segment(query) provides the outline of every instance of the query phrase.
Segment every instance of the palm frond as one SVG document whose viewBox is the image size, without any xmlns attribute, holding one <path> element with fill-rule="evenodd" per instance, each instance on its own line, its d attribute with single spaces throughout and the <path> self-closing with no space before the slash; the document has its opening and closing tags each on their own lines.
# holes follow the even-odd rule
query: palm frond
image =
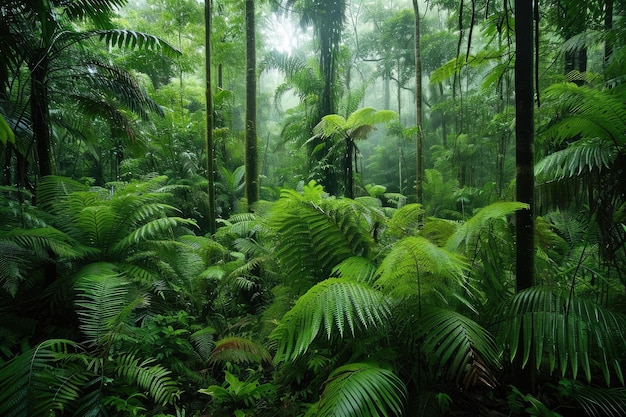
<svg viewBox="0 0 626 417">
<path fill-rule="evenodd" d="M 596 138 L 590 139 L 582 139 L 573 143 L 566 148 L 548 155 L 538 162 L 535 166 L 535 174 L 539 182 L 546 181 L 544 182 L 558 181 L 588 174 L 595 171 L 599 172 L 605 169 L 610 169 L 615 162 L 616 156 L 614 145 L 605 139 Z"/>
<path fill-rule="evenodd" d="M 152 220 L 140 226 L 118 242 L 112 247 L 112 251 L 116 253 L 123 253 L 129 247 L 140 242 L 155 239 L 161 238 L 173 235 L 173 228 L 183 225 L 197 226 L 194 220 L 186 219 L 178 217 L 164 217 L 158 219 Z"/>
<path fill-rule="evenodd" d="M 613 374 L 624 385 L 622 369 L 619 361 L 623 352 L 619 347 L 626 345 L 626 318 L 583 298 L 572 294 L 568 295 L 543 287 L 534 287 L 516 294 L 507 307 L 507 322 L 506 343 L 510 350 L 510 361 L 521 355 L 523 365 L 534 366 L 538 369 L 543 366 L 551 373 L 558 369 L 562 377 L 569 372 L 575 379 L 581 370 L 586 380 L 590 383 L 594 372 L 600 371 L 609 386 Z M 534 350 L 536 363 L 528 363 Z"/>
<path fill-rule="evenodd" d="M 224 364 L 228 362 L 239 364 L 246 363 L 267 363 L 272 360 L 267 350 L 263 345 L 246 338 L 234 336 L 230 336 L 221 339 L 215 342 L 215 346 L 208 359 L 208 362 L 214 364 L 219 363 Z"/>
<path fill-rule="evenodd" d="M 83 39 L 94 38 L 98 38 L 110 47 L 139 50 L 147 50 L 159 52 L 166 56 L 175 57 L 181 54 L 179 50 L 164 40 L 156 36 L 136 31 L 121 29 L 109 29 L 105 30 L 87 31 L 74 35 Z"/>
<path fill-rule="evenodd" d="M 323 335 L 328 340 L 334 337 L 355 337 L 357 333 L 382 328 L 390 317 L 390 301 L 383 295 L 366 284 L 355 282 L 343 279 L 328 279 L 313 286 L 307 293 L 300 297 L 294 306 L 283 318 L 278 326 L 272 333 L 271 338 L 278 340 L 277 361 L 290 361 L 307 352 L 312 342 Z"/>
<path fill-rule="evenodd" d="M 584 386 L 578 383 L 573 383 L 574 385 L 571 397 L 581 406 L 588 416 L 593 417 L 620 417 L 626 415 L 626 389 L 622 387 L 618 388 L 601 388 L 590 386 Z"/>
<path fill-rule="evenodd" d="M 419 337 L 423 339 L 422 350 L 433 371 L 448 380 L 463 386 L 467 389 L 477 385 L 493 388 L 496 380 L 495 373 L 499 368 L 500 363 L 499 350 L 492 335 L 476 322 L 455 311 L 435 308 L 427 308 L 419 320 Z"/>
<path fill-rule="evenodd" d="M 545 98 L 556 100 L 562 108 L 568 111 L 567 116 L 545 130 L 542 136 L 548 138 L 557 143 L 579 137 L 585 139 L 600 138 L 611 143 L 617 147 L 625 146 L 626 142 L 626 106 L 622 100 L 603 90 L 597 90 L 584 86 L 579 86 L 573 83 L 555 84 L 546 90 Z"/>
<path fill-rule="evenodd" d="M 316 416 L 323 417 L 379 417 L 398 416 L 402 415 L 407 397 L 405 384 L 389 370 L 367 363 L 354 363 L 339 367 L 331 373 L 324 386 L 317 408 Z"/>
</svg>

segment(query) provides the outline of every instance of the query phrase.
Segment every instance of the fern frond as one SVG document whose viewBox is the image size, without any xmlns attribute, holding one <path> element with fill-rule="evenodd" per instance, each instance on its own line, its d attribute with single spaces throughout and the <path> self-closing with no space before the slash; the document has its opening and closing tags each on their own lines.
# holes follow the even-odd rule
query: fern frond
<svg viewBox="0 0 626 417">
<path fill-rule="evenodd" d="M 346 278 L 357 282 L 361 282 L 369 284 L 373 284 L 376 273 L 376 265 L 370 260 L 366 258 L 358 256 L 354 256 L 346 259 L 333 268 L 332 275 L 341 278 Z"/>
<path fill-rule="evenodd" d="M 77 274 L 75 288 L 77 292 L 76 300 L 77 312 L 80 322 L 80 327 L 88 344 L 93 345 L 100 345 L 110 337 L 116 323 L 123 321 L 125 317 L 121 317 L 129 303 L 128 297 L 129 291 L 129 284 L 120 278 L 116 267 L 112 264 L 101 263 L 97 264 L 91 264 L 84 268 Z"/>
<path fill-rule="evenodd" d="M 172 228 L 182 225 L 197 226 L 194 220 L 186 219 L 178 217 L 163 217 L 158 219 L 152 220 L 142 225 L 133 231 L 128 235 L 113 246 L 111 250 L 115 253 L 121 253 L 134 244 L 151 239 L 156 239 L 173 235 Z"/>
<path fill-rule="evenodd" d="M 436 245 L 421 236 L 403 238 L 395 244 L 383 260 L 377 272 L 378 278 L 375 285 L 400 297 L 415 295 L 419 293 L 426 294 L 432 290 L 440 291 L 445 294 L 455 287 L 463 286 L 463 276 L 467 266 L 464 259 L 460 256 Z"/>
<path fill-rule="evenodd" d="M 487 232 L 490 226 L 494 222 L 499 222 L 506 221 L 506 217 L 512 215 L 518 210 L 528 209 L 528 204 L 517 202 L 495 202 L 481 209 L 462 225 L 458 229 L 450 238 L 446 244 L 447 250 L 456 250 L 462 247 L 466 249 L 476 242 L 483 233 Z"/>
<path fill-rule="evenodd" d="M 266 348 L 262 345 L 249 339 L 235 336 L 230 337 L 226 337 L 215 342 L 215 346 L 208 359 L 208 362 L 213 364 L 230 362 L 239 364 L 246 363 L 267 363 L 272 360 Z"/>
<path fill-rule="evenodd" d="M 407 204 L 394 211 L 393 215 L 389 222 L 389 230 L 392 235 L 400 237 L 403 236 L 411 236 L 416 234 L 420 228 L 420 218 L 424 215 L 425 211 L 421 205 L 413 203 L 414 204 Z"/>
<path fill-rule="evenodd" d="M 389 370 L 367 363 L 354 363 L 339 367 L 329 375 L 318 403 L 316 416 L 325 417 L 379 417 L 398 416 L 402 415 L 407 397 L 406 388 L 403 382 Z"/>
<path fill-rule="evenodd" d="M 154 359 L 148 359 L 142 360 L 137 358 L 132 354 L 119 356 L 114 358 L 118 376 L 125 379 L 129 384 L 136 385 L 145 390 L 157 405 L 163 405 L 172 404 L 180 395 L 180 391 L 175 380 L 170 376 L 171 372 L 160 365 L 156 364 Z"/>
<path fill-rule="evenodd" d="M 190 338 L 193 344 L 196 351 L 203 360 L 208 360 L 209 357 L 215 345 L 214 338 L 216 331 L 213 327 L 207 327 L 197 331 L 190 335 Z"/>
<path fill-rule="evenodd" d="M 390 302 L 384 295 L 365 284 L 351 281 L 343 279 L 328 279 L 317 284 L 311 288 L 297 301 L 295 305 L 283 318 L 278 326 L 272 333 L 271 338 L 278 341 L 277 361 L 292 361 L 301 355 L 307 352 L 311 343 L 319 337 L 324 336 L 329 340 L 333 337 L 355 337 L 358 332 L 380 329 L 387 323 L 391 315 Z"/>
</svg>

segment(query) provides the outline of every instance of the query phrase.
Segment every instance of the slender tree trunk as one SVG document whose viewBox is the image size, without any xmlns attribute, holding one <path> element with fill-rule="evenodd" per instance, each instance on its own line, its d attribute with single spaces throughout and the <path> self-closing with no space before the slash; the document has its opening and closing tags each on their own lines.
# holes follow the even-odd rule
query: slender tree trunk
<svg viewBox="0 0 626 417">
<path fill-rule="evenodd" d="M 532 287 L 534 282 L 534 140 L 534 114 L 533 13 L 532 2 L 528 0 L 515 0 L 515 22 L 516 44 L 515 79 L 516 123 L 516 197 L 518 201 L 529 204 L 529 210 L 519 210 L 516 214 L 517 247 L 516 266 L 516 290 L 520 291 Z M 522 360 L 519 354 L 513 368 L 516 372 L 514 384 L 524 392 L 534 392 L 535 382 L 535 358 L 531 358 L 525 369 L 522 369 Z M 522 334 L 520 341 L 525 338 Z"/>
<path fill-rule="evenodd" d="M 213 130 L 214 126 L 213 103 L 211 77 L 211 60 L 212 0 L 205 0 L 205 6 L 204 10 L 205 18 L 205 78 L 206 134 L 207 175 L 208 177 L 208 230 L 212 236 L 216 230 L 216 209 L 215 186 L 215 171 L 214 148 Z"/>
<path fill-rule="evenodd" d="M 606 30 L 611 30 L 613 26 L 613 12 L 614 0 L 605 0 L 604 28 Z M 609 60 L 613 50 L 613 43 L 607 40 L 604 47 L 604 64 L 606 65 Z"/>
<path fill-rule="evenodd" d="M 354 141 L 349 137 L 345 137 L 346 145 L 344 159 L 345 181 L 345 191 L 347 198 L 354 199 L 353 167 L 352 163 L 354 150 Z"/>
<path fill-rule="evenodd" d="M 253 206 L 259 199 L 259 182 L 258 159 L 257 140 L 256 119 L 257 115 L 256 104 L 256 47 L 255 24 L 255 5 L 254 0 L 246 0 L 245 5 L 246 35 L 246 122 L 245 145 L 245 164 L 246 168 L 245 181 L 246 195 L 248 206 L 248 210 L 251 211 Z"/>
<path fill-rule="evenodd" d="M 30 98 L 31 106 L 31 118 L 33 129 L 33 133 L 36 149 L 40 177 L 48 176 L 53 174 L 51 150 L 51 139 L 49 121 L 49 105 L 47 85 L 48 61 L 45 50 L 40 53 L 35 55 L 30 63 L 31 79 L 31 94 Z"/>
<path fill-rule="evenodd" d="M 422 117 L 422 78 L 421 59 L 420 36 L 420 24 L 419 20 L 420 16 L 419 9 L 418 0 L 412 0 L 414 13 L 414 19 L 415 29 L 414 33 L 415 55 L 415 73 L 416 91 L 415 95 L 416 107 L 416 124 L 417 128 L 416 145 L 416 191 L 417 203 L 423 204 L 423 152 L 422 148 L 423 140 Z"/>
</svg>

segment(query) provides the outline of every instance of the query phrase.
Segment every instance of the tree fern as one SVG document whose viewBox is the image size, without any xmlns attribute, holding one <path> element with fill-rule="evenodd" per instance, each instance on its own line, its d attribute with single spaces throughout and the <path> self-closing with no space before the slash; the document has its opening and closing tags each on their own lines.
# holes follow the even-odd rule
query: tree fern
<svg viewBox="0 0 626 417">
<path fill-rule="evenodd" d="M 390 318 L 390 301 L 379 292 L 365 284 L 351 281 L 346 279 L 336 279 L 332 278 L 321 282 L 314 286 L 297 301 L 295 305 L 281 320 L 279 325 L 272 333 L 271 338 L 279 342 L 276 357 L 277 361 L 290 361 L 307 352 L 312 342 L 319 338 L 329 339 L 334 338 L 355 337 L 357 333 L 382 329 Z"/>
<path fill-rule="evenodd" d="M 406 389 L 403 382 L 389 370 L 367 363 L 354 363 L 339 367 L 329 375 L 318 403 L 313 409 L 316 417 L 383 417 L 403 415 L 404 407 L 407 398 Z"/>
</svg>

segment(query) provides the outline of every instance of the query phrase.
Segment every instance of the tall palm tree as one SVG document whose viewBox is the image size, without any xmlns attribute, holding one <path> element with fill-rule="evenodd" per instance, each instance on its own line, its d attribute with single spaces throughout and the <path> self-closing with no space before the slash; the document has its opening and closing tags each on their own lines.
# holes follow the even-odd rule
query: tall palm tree
<svg viewBox="0 0 626 417">
<path fill-rule="evenodd" d="M 51 106 L 70 97 L 79 110 L 92 118 L 96 116 L 109 123 L 114 136 L 121 136 L 134 141 L 134 132 L 126 110 L 146 119 L 149 112 L 162 113 L 160 109 L 128 73 L 106 62 L 88 48 L 80 49 L 90 40 L 101 40 L 106 46 L 157 50 L 174 56 L 178 51 L 157 37 L 137 32 L 112 29 L 111 20 L 114 9 L 125 4 L 126 0 L 90 0 L 78 2 L 46 1 L 23 2 L 12 0 L 2 10 L 0 17 L 3 25 L 1 51 L 7 59 L 2 62 L 3 86 L 8 78 L 27 84 L 27 88 L 10 92 L 8 101 L 0 104 L 10 116 L 10 124 L 17 126 L 24 124 L 26 118 L 32 126 L 32 143 L 17 148 L 26 157 L 30 157 L 37 167 L 37 174 L 42 177 L 54 173 L 52 154 Z M 71 26 L 72 20 L 90 20 L 96 29 L 80 31 Z M 23 69 L 28 69 L 25 76 Z"/>
</svg>

